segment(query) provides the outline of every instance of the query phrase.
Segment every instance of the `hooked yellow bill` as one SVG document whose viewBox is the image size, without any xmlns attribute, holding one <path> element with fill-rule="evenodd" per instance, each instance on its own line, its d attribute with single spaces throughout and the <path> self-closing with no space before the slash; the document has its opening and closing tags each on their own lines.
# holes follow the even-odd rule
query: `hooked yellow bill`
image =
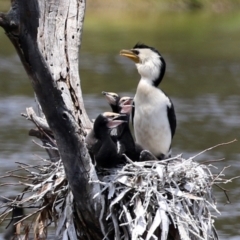
<svg viewBox="0 0 240 240">
<path fill-rule="evenodd" d="M 124 56 L 132 60 L 136 63 L 139 63 L 140 61 L 140 59 L 138 55 L 136 54 L 131 50 L 126 50 L 124 49 L 120 51 L 120 55 L 123 56 Z"/>
</svg>

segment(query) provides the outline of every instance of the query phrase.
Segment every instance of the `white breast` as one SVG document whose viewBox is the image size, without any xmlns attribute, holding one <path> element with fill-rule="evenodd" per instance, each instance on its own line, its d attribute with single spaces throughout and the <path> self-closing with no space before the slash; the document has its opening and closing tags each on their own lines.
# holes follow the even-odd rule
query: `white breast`
<svg viewBox="0 0 240 240">
<path fill-rule="evenodd" d="M 167 107 L 172 105 L 169 98 L 159 89 L 151 85 L 143 79 L 141 79 L 138 85 L 136 94 L 134 100 L 135 105 L 134 124 L 134 129 L 136 140 L 144 149 L 151 151 L 154 155 L 158 156 L 161 154 L 168 154 L 171 143 L 171 132 L 167 114 Z"/>
</svg>

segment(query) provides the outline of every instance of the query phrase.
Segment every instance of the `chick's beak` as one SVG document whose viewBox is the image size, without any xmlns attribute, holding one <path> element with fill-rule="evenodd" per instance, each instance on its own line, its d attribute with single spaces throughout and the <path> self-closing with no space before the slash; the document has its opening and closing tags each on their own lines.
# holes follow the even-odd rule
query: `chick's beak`
<svg viewBox="0 0 240 240">
<path fill-rule="evenodd" d="M 116 103 L 116 101 L 114 97 L 108 92 L 102 91 L 102 93 L 106 98 L 108 102 L 109 103 L 115 105 Z"/>
<path fill-rule="evenodd" d="M 125 114 L 119 114 L 112 119 L 114 121 L 118 120 L 125 121 L 127 120 L 127 115 Z"/>
<path fill-rule="evenodd" d="M 132 105 L 133 103 L 133 98 L 129 98 L 127 99 L 123 102 L 122 102 L 121 106 L 128 105 Z"/>
<path fill-rule="evenodd" d="M 132 105 L 123 105 L 121 111 L 122 114 L 130 114 L 132 110 Z"/>
<path fill-rule="evenodd" d="M 127 122 L 124 120 L 119 120 L 115 118 L 110 120 L 109 120 L 107 124 L 107 127 L 111 129 L 114 128 L 118 127 L 120 125 L 122 125 L 120 124 Z"/>
<path fill-rule="evenodd" d="M 124 50 L 124 49 L 120 51 L 120 55 L 123 56 L 124 56 L 132 60 L 136 63 L 139 63 L 140 61 L 140 59 L 138 55 L 137 55 L 133 52 L 131 51 L 133 50 Z"/>
</svg>

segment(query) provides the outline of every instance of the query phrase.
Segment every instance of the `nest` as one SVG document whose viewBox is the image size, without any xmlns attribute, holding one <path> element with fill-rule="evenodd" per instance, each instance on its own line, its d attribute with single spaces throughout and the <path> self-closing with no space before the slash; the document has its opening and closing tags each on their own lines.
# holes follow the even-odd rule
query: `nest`
<svg viewBox="0 0 240 240">
<path fill-rule="evenodd" d="M 104 196 L 104 207 L 101 215 L 107 218 L 108 229 L 102 229 L 106 239 L 123 239 L 140 239 L 153 240 L 158 239 L 165 240 L 169 239 L 182 240 L 218 239 L 214 224 L 214 214 L 219 214 L 214 198 L 212 189 L 214 185 L 224 184 L 234 179 L 225 180 L 223 173 L 224 169 L 217 174 L 213 174 L 211 162 L 200 164 L 195 161 L 195 156 L 185 160 L 181 155 L 161 161 L 132 162 L 129 158 L 126 165 L 111 169 L 100 169 L 98 173 L 99 179 L 96 183 L 101 185 L 101 192 L 97 193 L 95 197 L 100 194 Z M 78 239 L 82 232 L 78 227 L 73 195 L 70 190 L 61 159 L 55 163 L 42 159 L 43 164 L 36 166 L 19 163 L 19 168 L 10 172 L 1 178 L 14 177 L 21 180 L 17 183 L 25 187 L 23 192 L 13 199 L 7 199 L 3 205 L 0 217 L 1 222 L 5 220 L 10 213 L 20 208 L 27 210 L 24 215 L 11 218 L 11 222 L 16 228 L 16 236 L 24 235 L 27 239 L 30 234 L 34 235 L 35 239 L 46 239 L 49 227 L 55 225 L 55 234 L 60 240 L 70 235 L 70 239 Z M 25 177 L 15 174 L 20 170 L 26 171 Z"/>
<path fill-rule="evenodd" d="M 101 177 L 99 182 L 103 188 L 100 194 L 104 194 L 108 200 L 108 218 L 111 223 L 115 233 L 116 239 L 162 239 L 160 240 L 175 239 L 191 240 L 198 239 L 218 239 L 216 231 L 213 224 L 214 220 L 213 216 L 210 211 L 212 209 L 218 213 L 212 193 L 212 186 L 216 183 L 224 182 L 221 178 L 222 174 L 214 177 L 208 166 L 197 163 L 191 158 L 186 160 L 178 156 L 173 158 L 162 161 L 132 162 L 129 158 L 129 163 L 120 169 L 116 169 L 111 173 Z"/>
<path fill-rule="evenodd" d="M 103 188 L 99 194 L 104 194 L 106 200 L 105 209 L 107 213 L 107 219 L 109 223 L 109 232 L 113 231 L 117 239 L 182 239 L 186 240 L 203 239 L 218 239 L 214 225 L 214 218 L 212 214 L 212 210 L 218 213 L 212 192 L 212 185 L 228 182 L 223 178 L 223 171 L 216 175 L 212 174 L 208 165 L 201 165 L 192 158 L 184 159 L 180 156 L 173 158 L 162 161 L 133 162 L 128 158 L 128 164 L 119 168 L 109 170 L 103 168 L 99 173 L 99 182 Z M 75 239 L 77 239 L 79 229 L 75 229 L 74 218 L 74 200 L 69 188 L 62 162 L 50 163 L 45 161 L 45 165 L 34 166 L 38 171 L 29 171 L 33 166 L 19 165 L 28 172 L 28 180 L 20 183 L 25 186 L 23 193 L 13 200 L 9 201 L 3 206 L 8 208 L 0 215 L 1 220 L 5 219 L 7 215 L 17 207 L 34 208 L 38 209 L 30 213 L 15 223 L 19 228 L 23 227 L 24 234 L 28 236 L 32 227 L 35 237 L 47 237 L 47 230 L 51 223 L 55 222 L 56 228 L 56 236 L 63 236 L 74 229 Z M 27 219 L 31 219 L 30 223 L 26 224 Z M 108 234 L 104 237 L 107 238 Z"/>
</svg>

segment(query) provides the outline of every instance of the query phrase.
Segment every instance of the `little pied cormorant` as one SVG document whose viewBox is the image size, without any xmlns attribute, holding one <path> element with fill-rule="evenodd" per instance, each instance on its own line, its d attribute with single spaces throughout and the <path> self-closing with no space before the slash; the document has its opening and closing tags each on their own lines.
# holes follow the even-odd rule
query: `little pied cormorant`
<svg viewBox="0 0 240 240">
<path fill-rule="evenodd" d="M 113 141 L 110 136 L 110 132 L 109 134 L 110 129 L 114 128 L 122 124 L 126 121 L 121 119 L 125 119 L 125 115 L 123 116 L 119 114 L 111 112 L 104 112 L 98 116 L 94 122 L 93 130 L 93 134 L 92 135 L 96 139 L 98 144 L 100 143 L 99 148 L 94 154 L 94 158 L 98 167 L 108 168 L 112 167 L 116 167 L 117 165 L 125 162 L 125 158 L 120 154 L 118 152 L 117 145 Z"/>
<path fill-rule="evenodd" d="M 159 159 L 161 159 L 169 157 L 171 153 L 171 144 L 176 128 L 176 118 L 173 104 L 168 96 L 166 96 L 164 92 L 158 88 L 158 86 L 162 80 L 165 72 L 166 64 L 162 56 L 155 48 L 146 45 L 137 43 L 131 50 L 121 50 L 120 55 L 127 57 L 134 61 L 141 78 L 138 85 L 134 99 L 134 109 L 133 123 L 136 142 L 142 146 L 143 148 L 148 150 L 152 153 Z"/>
</svg>

